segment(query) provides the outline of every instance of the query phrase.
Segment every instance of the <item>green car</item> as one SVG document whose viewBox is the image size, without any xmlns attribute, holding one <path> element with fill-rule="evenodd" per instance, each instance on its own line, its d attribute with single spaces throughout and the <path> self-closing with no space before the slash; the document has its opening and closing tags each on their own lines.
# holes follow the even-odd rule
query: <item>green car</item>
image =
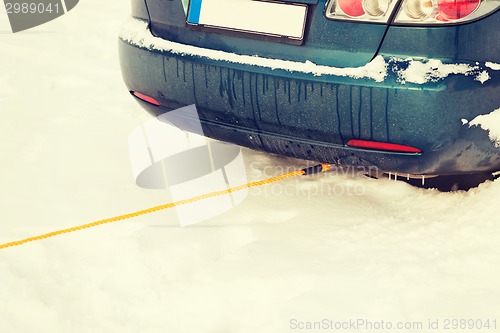
<svg viewBox="0 0 500 333">
<path fill-rule="evenodd" d="M 237 0 L 132 0 L 132 16 L 122 29 L 119 45 L 122 74 L 129 91 L 147 111 L 156 116 L 187 106 L 195 106 L 197 114 L 177 114 L 175 125 L 189 131 L 196 123 L 201 124 L 204 136 L 271 153 L 346 166 L 374 167 L 382 172 L 412 177 L 431 177 L 440 175 L 493 174 L 500 168 L 500 0 L 285 0 L 279 1 Z"/>
</svg>

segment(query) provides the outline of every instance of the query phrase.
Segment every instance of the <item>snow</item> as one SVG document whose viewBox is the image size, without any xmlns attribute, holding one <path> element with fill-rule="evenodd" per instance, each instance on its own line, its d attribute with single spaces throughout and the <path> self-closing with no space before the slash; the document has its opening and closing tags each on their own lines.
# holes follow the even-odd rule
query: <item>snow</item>
<svg viewBox="0 0 500 333">
<path fill-rule="evenodd" d="M 499 108 L 488 114 L 478 116 L 469 122 L 469 126 L 478 126 L 487 131 L 489 136 L 491 140 L 495 145 L 496 147 L 500 148 L 500 108 Z"/>
<path fill-rule="evenodd" d="M 131 18 L 123 25 L 120 35 L 121 39 L 139 47 L 153 50 L 166 51 L 175 54 L 197 56 L 219 61 L 265 67 L 275 70 L 279 69 L 289 71 L 308 73 L 318 76 L 329 75 L 357 78 L 370 78 L 377 82 L 383 82 L 388 74 L 389 63 L 400 62 L 407 62 L 408 66 L 404 69 L 396 67 L 392 69 L 398 77 L 399 82 L 404 83 L 424 84 L 430 82 L 436 82 L 445 78 L 452 74 L 469 76 L 474 74 L 474 79 L 482 84 L 490 79 L 489 73 L 485 70 L 481 70 L 480 66 L 472 66 L 468 64 L 445 64 L 436 58 L 425 61 L 415 60 L 410 58 L 406 59 L 391 58 L 387 61 L 381 56 L 377 56 L 369 63 L 364 66 L 353 68 L 340 68 L 315 64 L 309 60 L 303 62 L 288 61 L 261 57 L 257 55 L 251 56 L 232 53 L 216 50 L 207 49 L 165 40 L 153 36 L 144 21 Z"/>
<path fill-rule="evenodd" d="M 2 332 L 135 332 L 289 332 L 291 321 L 368 319 L 374 321 L 421 321 L 426 325 L 429 319 L 481 319 L 500 320 L 500 250 L 499 181 L 485 183 L 467 192 L 447 193 L 418 189 L 401 182 L 329 174 L 289 179 L 272 185 L 251 189 L 245 201 L 231 211 L 197 225 L 185 228 L 177 227 L 171 212 L 162 212 L 0 251 L 0 327 Z M 163 191 L 141 189 L 134 184 L 128 153 L 128 134 L 151 118 L 130 98 L 120 78 L 116 44 L 121 22 L 128 16 L 128 2 L 85 0 L 65 16 L 28 32 L 10 34 L 6 16 L 0 10 L 0 109 L 2 113 L 0 151 L 3 158 L 0 179 L 0 239 L 2 243 L 162 204 L 169 201 Z M 291 168 L 304 166 L 304 162 L 243 149 L 249 180 L 263 179 Z"/>
<path fill-rule="evenodd" d="M 482 84 L 490 79 L 489 73 L 485 70 L 481 72 L 475 77 L 475 80 L 481 82 L 479 83 L 483 83 Z"/>
<path fill-rule="evenodd" d="M 486 67 L 488 67 L 494 70 L 500 70 L 500 64 L 495 63 L 491 62 L 487 62 L 485 63 Z"/>
<path fill-rule="evenodd" d="M 302 62 L 288 61 L 277 59 L 264 58 L 257 55 L 251 56 L 232 53 L 216 50 L 207 49 L 165 40 L 152 35 L 145 22 L 131 18 L 124 24 L 120 34 L 121 39 L 139 47 L 155 50 L 166 51 L 176 54 L 196 56 L 216 60 L 248 65 L 259 66 L 272 69 L 278 69 L 297 72 L 310 73 L 316 76 L 329 75 L 358 78 L 369 78 L 381 83 L 387 75 L 387 65 L 382 56 L 377 56 L 369 63 L 364 66 L 356 68 L 340 68 L 328 66 L 318 65 L 310 61 Z"/>
<path fill-rule="evenodd" d="M 459 74 L 467 76 L 472 75 L 476 75 L 474 79 L 482 83 L 484 83 L 491 78 L 486 70 L 480 72 L 480 66 L 472 66 L 468 64 L 445 64 L 441 61 L 437 59 L 432 59 L 425 61 L 415 60 L 410 58 L 405 60 L 408 61 L 408 67 L 404 69 L 396 69 L 399 79 L 401 83 L 407 83 L 424 84 L 430 82 L 436 82 L 445 78 L 452 74 Z"/>
</svg>

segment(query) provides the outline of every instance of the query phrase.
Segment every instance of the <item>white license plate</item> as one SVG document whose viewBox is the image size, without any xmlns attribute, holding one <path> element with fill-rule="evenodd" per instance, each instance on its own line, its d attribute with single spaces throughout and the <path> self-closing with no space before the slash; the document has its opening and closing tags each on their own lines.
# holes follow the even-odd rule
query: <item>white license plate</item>
<svg viewBox="0 0 500 333">
<path fill-rule="evenodd" d="M 213 28 L 279 37 L 286 37 L 297 40 L 302 40 L 304 36 L 304 32 L 307 14 L 307 5 L 299 4 L 294 4 L 266 1 L 242 0 L 191 0 L 187 19 L 187 23 L 193 25 L 200 25 Z"/>
</svg>

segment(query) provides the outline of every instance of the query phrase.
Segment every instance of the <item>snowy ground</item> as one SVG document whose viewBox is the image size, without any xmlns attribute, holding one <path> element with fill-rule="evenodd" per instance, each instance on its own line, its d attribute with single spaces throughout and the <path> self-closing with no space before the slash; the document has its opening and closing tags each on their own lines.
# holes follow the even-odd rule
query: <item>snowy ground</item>
<svg viewBox="0 0 500 333">
<path fill-rule="evenodd" d="M 239 207 L 223 215 L 191 227 L 179 228 L 167 211 L 0 251 L 0 332 L 253 332 L 293 332 L 298 322 L 326 320 L 341 321 L 364 319 L 374 322 L 422 322 L 425 332 L 429 321 L 438 319 L 442 330 L 446 319 L 488 319 L 500 329 L 500 216 L 498 212 L 500 181 L 488 182 L 468 192 L 445 193 L 415 188 L 400 182 L 323 175 L 309 178 L 292 179 L 265 188 L 253 189 Z M 128 1 L 86 0 L 60 19 L 24 33 L 11 34 L 6 16 L 0 9 L 0 137 L 1 171 L 0 178 L 0 244 L 165 203 L 164 192 L 138 188 L 132 179 L 127 146 L 128 134 L 149 118 L 130 97 L 122 83 L 117 60 L 117 34 L 129 11 Z M 284 165 L 296 165 L 300 162 L 245 150 L 244 155 L 251 179 L 266 178 Z"/>
</svg>

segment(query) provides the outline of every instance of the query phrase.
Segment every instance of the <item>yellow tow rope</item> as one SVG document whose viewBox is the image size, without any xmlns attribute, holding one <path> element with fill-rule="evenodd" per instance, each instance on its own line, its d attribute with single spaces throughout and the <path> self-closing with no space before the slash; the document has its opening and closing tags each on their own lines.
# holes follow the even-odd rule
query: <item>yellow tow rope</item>
<svg viewBox="0 0 500 333">
<path fill-rule="evenodd" d="M 259 181 L 252 182 L 236 187 L 201 195 L 195 197 L 161 205 L 131 213 L 97 221 L 90 223 L 70 228 L 60 230 L 24 239 L 3 244 L 0 245 L 0 250 L 25 244 L 30 242 L 37 241 L 56 236 L 98 226 L 105 224 L 116 222 L 167 209 L 173 208 L 173 207 L 192 203 L 209 198 L 232 193 L 248 188 L 260 186 L 293 177 L 323 172 L 330 170 L 330 164 L 323 164 L 317 166 L 287 173 L 282 175 Z"/>
</svg>

